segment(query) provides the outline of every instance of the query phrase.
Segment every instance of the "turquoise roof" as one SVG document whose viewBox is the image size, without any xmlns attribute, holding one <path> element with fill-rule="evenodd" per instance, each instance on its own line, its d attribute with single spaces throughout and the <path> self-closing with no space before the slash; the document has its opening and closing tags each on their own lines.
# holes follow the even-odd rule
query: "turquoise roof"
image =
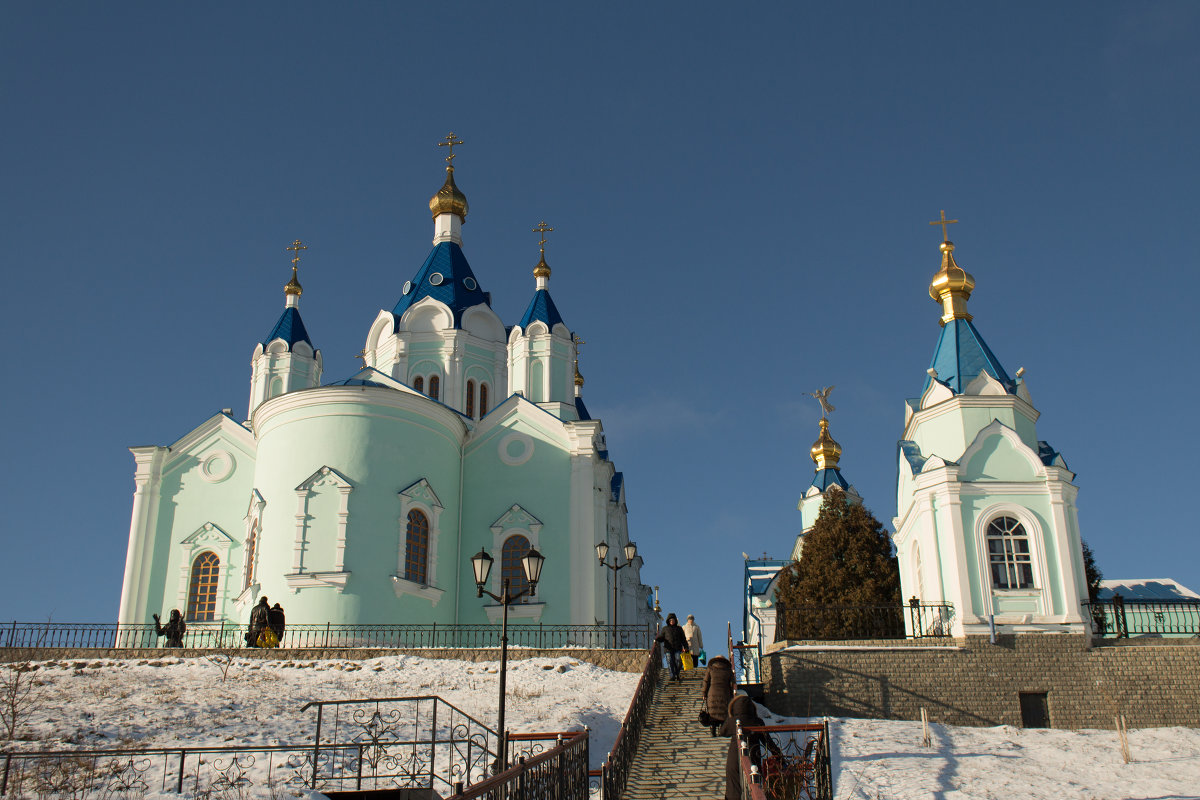
<svg viewBox="0 0 1200 800">
<path fill-rule="evenodd" d="M 576 397 L 574 399 L 574 403 L 578 416 L 578 420 L 587 421 L 592 419 L 583 401 L 582 397 Z"/>
<path fill-rule="evenodd" d="M 289 350 L 297 343 L 303 341 L 315 350 L 315 346 L 309 337 L 297 307 L 287 307 L 284 311 L 270 333 L 261 343 L 265 346 L 276 339 L 282 339 L 287 343 Z"/>
<path fill-rule="evenodd" d="M 564 323 L 547 289 L 538 289 L 518 324 L 525 331 L 532 322 L 539 321 L 545 323 L 549 329 L 553 329 L 554 324 Z"/>
<path fill-rule="evenodd" d="M 850 485 L 838 468 L 825 468 L 827 469 L 818 470 L 811 485 L 817 487 L 819 491 L 824 492 L 831 486 L 836 484 L 843 489 L 848 489 Z"/>
<path fill-rule="evenodd" d="M 419 300 L 430 297 L 443 303 L 450 308 L 454 316 L 454 327 L 461 327 L 462 314 L 468 308 L 482 304 L 490 305 L 490 298 L 480 287 L 460 246 L 452 242 L 441 242 L 435 245 L 418 271 L 393 309 L 397 325 L 402 314 Z"/>
<path fill-rule="evenodd" d="M 985 371 L 997 380 L 1011 393 L 1015 392 L 1016 384 L 1007 374 L 972 323 L 965 319 L 955 319 L 943 326 L 930 367 L 937 371 L 937 380 L 947 386 L 956 394 L 961 394 L 969 383 Z M 926 379 L 924 390 L 928 388 L 933 379 L 931 375 Z"/>
<path fill-rule="evenodd" d="M 898 447 L 901 456 L 907 460 L 914 475 L 919 474 L 922 470 L 927 458 L 922 455 L 919 448 L 916 443 L 910 440 L 899 440 Z"/>
</svg>

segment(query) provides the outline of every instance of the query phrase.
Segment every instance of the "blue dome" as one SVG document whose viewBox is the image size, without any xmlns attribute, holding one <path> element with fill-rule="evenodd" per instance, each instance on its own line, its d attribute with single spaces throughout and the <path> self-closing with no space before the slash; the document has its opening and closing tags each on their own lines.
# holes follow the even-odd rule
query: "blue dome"
<svg viewBox="0 0 1200 800">
<path fill-rule="evenodd" d="M 969 383 L 984 372 L 1000 382 L 1010 394 L 1015 392 L 1016 384 L 1008 375 L 988 347 L 971 321 L 959 318 L 947 323 L 943 328 L 930 366 L 937 371 L 937 380 L 949 387 L 956 394 L 961 394 Z M 928 388 L 933 379 L 931 375 L 926 380 L 923 390 Z"/>
<path fill-rule="evenodd" d="M 480 287 L 460 246 L 452 242 L 441 242 L 434 247 L 413 279 L 406 286 L 407 290 L 392 309 L 397 322 L 404 312 L 421 299 L 430 297 L 443 303 L 450 308 L 454 316 L 454 327 L 461 327 L 462 314 L 468 308 L 482 304 L 490 305 L 490 299 Z"/>
<path fill-rule="evenodd" d="M 538 289 L 518 324 L 523 330 L 527 330 L 530 324 L 536 321 L 544 322 L 551 330 L 557 324 L 564 322 L 556 307 L 547 289 Z"/>
<path fill-rule="evenodd" d="M 277 339 L 281 339 L 287 343 L 289 350 L 297 343 L 303 341 L 315 350 L 315 346 L 309 337 L 297 307 L 287 307 L 267 337 L 261 342 L 264 347 Z"/>
</svg>

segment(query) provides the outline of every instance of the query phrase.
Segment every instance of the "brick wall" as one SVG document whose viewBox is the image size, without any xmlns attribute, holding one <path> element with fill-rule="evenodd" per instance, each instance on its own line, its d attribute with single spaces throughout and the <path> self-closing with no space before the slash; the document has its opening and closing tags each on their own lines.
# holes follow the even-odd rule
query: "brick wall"
<svg viewBox="0 0 1200 800">
<path fill-rule="evenodd" d="M 239 658 L 305 661 L 332 659 L 358 660 L 399 655 L 412 655 L 426 658 L 461 660 L 475 662 L 499 662 L 500 651 L 494 648 L 476 649 L 349 649 L 269 649 L 247 648 L 223 649 L 182 649 L 26 648 L 0 648 L 0 664 L 26 661 L 122 659 L 150 660 L 175 657 L 194 658 L 221 653 Z M 538 658 L 569 657 L 615 671 L 640 673 L 644 668 L 648 654 L 642 650 L 585 649 L 580 648 L 555 649 L 510 648 L 507 655 L 510 661 Z"/>
<path fill-rule="evenodd" d="M 830 716 L 918 720 L 923 706 L 933 721 L 959 725 L 990 726 L 1003 724 L 1021 726 L 1020 692 L 1046 692 L 1051 726 L 1058 728 L 1113 728 L 1115 715 L 1124 714 L 1129 727 L 1174 726 L 1200 727 L 1200 640 L 1125 640 L 1119 643 L 1090 647 L 1086 636 L 1029 634 L 1001 636 L 994 646 L 986 636 L 952 640 L 953 646 L 880 647 L 880 642 L 832 646 L 828 643 L 782 643 L 763 657 L 764 701 L 773 712 L 793 716 Z"/>
</svg>

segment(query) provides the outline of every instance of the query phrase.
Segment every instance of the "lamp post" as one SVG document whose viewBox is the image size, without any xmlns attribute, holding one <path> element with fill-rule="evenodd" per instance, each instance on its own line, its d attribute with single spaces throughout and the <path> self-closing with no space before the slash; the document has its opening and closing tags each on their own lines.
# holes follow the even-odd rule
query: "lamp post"
<svg viewBox="0 0 1200 800">
<path fill-rule="evenodd" d="M 528 587 L 515 594 L 510 593 L 510 581 L 508 577 L 503 578 L 501 595 L 497 595 L 484 588 L 494 560 L 482 547 L 480 552 L 471 558 L 472 567 L 477 588 L 477 597 L 482 598 L 485 594 L 502 605 L 501 656 L 498 721 L 499 743 L 499 772 L 507 768 L 507 742 L 505 727 L 506 670 L 507 660 L 507 625 L 509 605 L 525 596 L 535 596 L 536 587 L 545 558 L 536 550 L 531 548 L 521 561 L 528 583 Z"/>
<path fill-rule="evenodd" d="M 617 649 L 617 621 L 618 591 L 617 572 L 624 567 L 630 566 L 637 555 L 637 544 L 631 541 L 623 547 L 627 563 L 619 564 L 615 554 L 612 564 L 606 563 L 606 557 L 610 549 L 607 543 L 603 541 L 595 545 L 600 565 L 613 570 L 613 620 L 612 624 L 613 632 L 613 648 Z"/>
</svg>

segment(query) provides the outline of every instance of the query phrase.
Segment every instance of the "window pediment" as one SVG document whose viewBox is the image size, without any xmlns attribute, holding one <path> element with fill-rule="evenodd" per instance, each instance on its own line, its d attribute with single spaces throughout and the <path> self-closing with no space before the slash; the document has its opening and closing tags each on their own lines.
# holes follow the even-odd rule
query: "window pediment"
<svg viewBox="0 0 1200 800">
<path fill-rule="evenodd" d="M 213 523 L 207 522 L 191 534 L 182 540 L 181 544 L 189 545 L 195 547 L 213 546 L 226 547 L 234 543 L 233 538 Z"/>
<path fill-rule="evenodd" d="M 429 483 L 426 478 L 422 478 L 399 492 L 400 495 L 424 504 L 428 507 L 442 509 L 444 508 L 436 494 Z"/>
<path fill-rule="evenodd" d="M 541 529 L 542 525 L 541 521 L 519 505 L 515 504 L 498 518 L 489 528 L 496 534 L 509 529 L 524 529 L 536 533 Z"/>
</svg>

